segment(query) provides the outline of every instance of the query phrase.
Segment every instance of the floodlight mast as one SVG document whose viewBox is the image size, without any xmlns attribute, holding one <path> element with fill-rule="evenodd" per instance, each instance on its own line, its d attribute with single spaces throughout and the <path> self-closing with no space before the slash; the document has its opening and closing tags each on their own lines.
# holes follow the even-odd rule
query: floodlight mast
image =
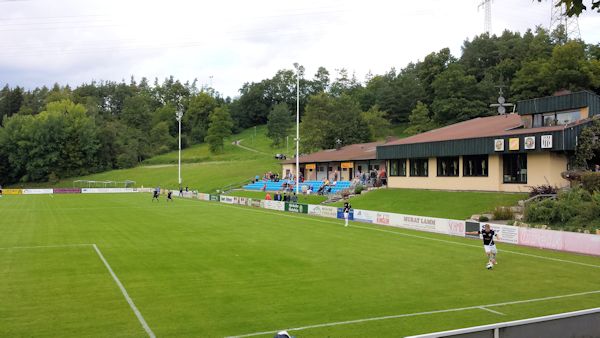
<svg viewBox="0 0 600 338">
<path fill-rule="evenodd" d="M 298 63 L 294 63 L 294 67 L 296 68 L 297 86 L 297 95 L 296 99 L 297 103 L 296 120 L 296 193 L 298 196 L 299 192 L 299 182 L 300 184 L 299 175 L 299 88 L 300 68 L 301 68 Z"/>
<path fill-rule="evenodd" d="M 179 135 L 179 145 L 178 164 L 178 180 L 180 187 L 182 183 L 181 172 L 181 120 L 183 116 L 183 111 L 179 109 L 176 113 L 176 120 L 178 121 Z"/>
</svg>

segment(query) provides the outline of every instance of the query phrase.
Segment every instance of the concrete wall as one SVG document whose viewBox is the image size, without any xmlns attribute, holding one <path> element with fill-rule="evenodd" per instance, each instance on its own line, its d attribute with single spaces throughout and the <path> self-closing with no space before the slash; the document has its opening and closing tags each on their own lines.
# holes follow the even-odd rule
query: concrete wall
<svg viewBox="0 0 600 338">
<path fill-rule="evenodd" d="M 567 159 L 564 155 L 547 152 L 541 153 L 528 153 L 527 158 L 527 167 L 528 175 L 526 184 L 503 184 L 503 167 L 501 155 L 489 155 L 488 160 L 489 171 L 487 177 L 462 177 L 463 164 L 462 155 L 460 159 L 460 168 L 458 177 L 437 177 L 437 158 L 429 158 L 429 177 L 411 177 L 409 169 L 406 177 L 396 177 L 390 176 L 388 179 L 388 187 L 395 188 L 430 189 L 451 190 L 482 191 L 523 192 L 529 192 L 529 187 L 538 185 L 547 184 L 555 185 L 560 187 L 567 186 L 569 182 L 561 178 L 560 174 L 567 169 Z"/>
</svg>

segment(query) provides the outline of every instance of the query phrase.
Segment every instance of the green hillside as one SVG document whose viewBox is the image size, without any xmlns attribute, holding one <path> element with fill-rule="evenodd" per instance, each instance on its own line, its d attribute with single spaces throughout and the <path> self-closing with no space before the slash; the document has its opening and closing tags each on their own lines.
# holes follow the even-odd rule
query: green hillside
<svg viewBox="0 0 600 338">
<path fill-rule="evenodd" d="M 260 126 L 248 129 L 239 134 L 233 135 L 227 139 L 223 154 L 211 154 L 207 144 L 196 145 L 182 150 L 182 173 L 183 185 L 199 191 L 210 192 L 224 188 L 231 184 L 244 184 L 257 174 L 261 174 L 267 171 L 280 171 L 279 161 L 274 158 L 275 153 L 285 152 L 285 147 L 275 148 L 271 146 L 271 141 L 266 135 L 266 126 Z M 75 180 L 109 180 L 113 181 L 134 180 L 138 187 L 152 187 L 157 186 L 174 188 L 178 186 L 178 151 L 173 151 L 144 161 L 140 166 L 128 169 L 115 170 L 79 177 L 64 179 L 55 184 L 43 183 L 27 184 L 26 187 L 72 187 Z M 241 140 L 240 145 L 255 150 L 253 151 L 236 146 L 232 142 Z"/>
</svg>

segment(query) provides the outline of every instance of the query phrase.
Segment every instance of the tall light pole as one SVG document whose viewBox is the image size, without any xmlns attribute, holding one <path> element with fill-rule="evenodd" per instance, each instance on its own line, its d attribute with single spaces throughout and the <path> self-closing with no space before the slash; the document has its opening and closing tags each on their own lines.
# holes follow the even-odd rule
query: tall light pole
<svg viewBox="0 0 600 338">
<path fill-rule="evenodd" d="M 298 63 L 294 63 L 294 67 L 296 68 L 297 74 L 297 98 L 296 96 L 297 101 L 296 122 L 296 193 L 298 196 L 299 192 L 299 137 L 299 85 L 300 71 L 300 67 Z"/>
<path fill-rule="evenodd" d="M 178 180 L 180 187 L 182 183 L 181 172 L 181 122 L 183 115 L 183 111 L 179 109 L 176 113 L 176 120 L 178 121 L 179 133 L 179 147 L 178 166 Z"/>
</svg>

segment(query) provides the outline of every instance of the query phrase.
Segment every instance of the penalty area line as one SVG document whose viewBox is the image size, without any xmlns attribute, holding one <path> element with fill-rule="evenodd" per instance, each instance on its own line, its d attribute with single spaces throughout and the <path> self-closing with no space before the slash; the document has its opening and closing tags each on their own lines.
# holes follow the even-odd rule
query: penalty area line
<svg viewBox="0 0 600 338">
<path fill-rule="evenodd" d="M 144 329 L 150 338 L 155 338 L 156 336 L 148 325 L 141 313 L 136 306 L 123 285 L 120 281 L 99 249 L 95 243 L 92 246 L 107 269 L 117 285 L 121 291 L 124 297 L 128 303 Z"/>
<path fill-rule="evenodd" d="M 491 304 L 487 304 L 467 307 L 439 310 L 393 315 L 387 316 L 366 318 L 360 319 L 336 322 L 317 324 L 300 327 L 258 332 L 232 336 L 228 336 L 225 338 L 236 338 L 249 337 L 276 333 L 282 330 L 291 331 L 298 331 L 317 328 L 354 324 L 367 322 L 410 317 L 435 314 L 464 311 L 469 310 L 484 310 L 499 314 L 505 315 L 487 308 L 492 307 L 527 303 L 573 297 L 594 294 L 599 294 L 600 290 L 599 290 L 585 292 L 554 296 L 507 302 Z"/>
</svg>

